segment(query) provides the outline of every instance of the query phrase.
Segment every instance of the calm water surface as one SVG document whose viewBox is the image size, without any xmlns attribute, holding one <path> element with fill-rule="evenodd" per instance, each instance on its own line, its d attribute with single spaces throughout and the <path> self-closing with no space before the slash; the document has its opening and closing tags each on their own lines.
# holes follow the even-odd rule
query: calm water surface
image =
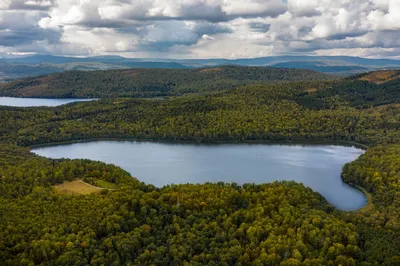
<svg viewBox="0 0 400 266">
<path fill-rule="evenodd" d="M 293 180 L 303 184 L 322 194 L 330 203 L 342 210 L 353 210 L 358 209 L 365 205 L 366 199 L 362 193 L 342 182 L 340 176 L 343 165 L 358 158 L 363 152 L 360 148 L 328 145 L 278 145 L 256 144 L 178 144 L 151 142 L 121 141 L 96 141 L 39 148 L 32 151 L 38 154 L 50 158 L 84 158 L 106 162 L 120 166 L 145 183 L 153 184 L 159 187 L 170 184 L 217 182 L 256 183 L 258 184 L 272 182 L 276 180 Z"/>
<path fill-rule="evenodd" d="M 51 99 L 52 98 L 47 99 L 35 98 L 28 98 L 6 97 L 0 97 L 0 106 L 22 107 L 31 107 L 46 106 L 50 107 L 62 105 L 74 102 L 89 101 L 95 100 L 93 99 L 55 99 L 57 98 Z"/>
</svg>

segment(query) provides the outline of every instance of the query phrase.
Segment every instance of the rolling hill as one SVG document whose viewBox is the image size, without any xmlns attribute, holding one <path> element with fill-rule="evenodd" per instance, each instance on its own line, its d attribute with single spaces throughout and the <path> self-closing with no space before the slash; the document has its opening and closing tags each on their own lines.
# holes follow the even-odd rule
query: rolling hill
<svg viewBox="0 0 400 266">
<path fill-rule="evenodd" d="M 368 108 L 373 106 L 377 106 L 391 104 L 396 104 L 400 103 L 400 70 L 388 70 L 384 71 L 376 71 L 357 75 L 349 77 L 339 82 L 333 83 L 332 86 L 309 93 L 306 97 L 301 99 L 299 103 L 303 105 L 323 108 L 330 103 L 325 99 L 331 99 L 331 101 L 335 101 L 338 106 L 343 105 L 344 102 L 354 107 L 361 108 Z M 340 97 L 341 101 L 336 101 Z"/>
<path fill-rule="evenodd" d="M 254 67 L 223 66 L 225 67 L 190 69 L 140 69 L 95 71 L 86 72 L 80 71 L 71 71 L 33 78 L 28 78 L 0 85 L 0 96 L 32 97 L 57 97 L 72 98 L 81 97 L 86 98 L 133 97 L 154 97 L 173 96 L 191 93 L 197 93 L 211 91 L 227 90 L 246 85 L 286 82 L 331 80 L 337 78 L 334 76 L 309 70 Z"/>
<path fill-rule="evenodd" d="M 82 62 L 79 60 L 66 60 L 69 62 L 57 63 L 57 60 L 51 60 L 45 61 L 47 57 L 43 59 L 39 58 L 18 62 L 8 62 L 4 60 L 0 60 L 0 82 L 5 82 L 28 77 L 32 77 L 73 70 L 87 71 L 119 69 L 140 68 L 163 68 L 174 69 L 191 68 L 177 63 L 159 62 L 129 62 L 122 64 L 118 62 L 106 62 L 85 60 Z"/>
<path fill-rule="evenodd" d="M 350 75 L 362 72 L 369 71 L 369 69 L 365 67 L 353 65 L 331 65 L 330 62 L 316 61 L 298 61 L 300 62 L 292 61 L 288 62 L 284 62 L 272 65 L 274 67 L 283 68 L 306 69 L 327 73 L 333 73 L 343 75 Z"/>
<path fill-rule="evenodd" d="M 70 57 L 47 55 L 32 55 L 34 56 L 7 58 L 0 58 L 0 81 L 6 81 L 25 77 L 29 77 L 72 70 L 99 70 L 116 69 L 139 68 L 165 68 L 169 69 L 196 68 L 212 67 L 228 65 L 245 66 L 266 66 L 282 68 L 306 69 L 329 73 L 344 75 L 348 76 L 354 74 L 377 70 L 392 69 L 400 68 L 400 60 L 384 59 L 374 59 L 343 56 L 277 56 L 243 59 L 172 59 L 158 58 L 154 59 L 142 58 L 127 58 L 119 56 Z"/>
</svg>

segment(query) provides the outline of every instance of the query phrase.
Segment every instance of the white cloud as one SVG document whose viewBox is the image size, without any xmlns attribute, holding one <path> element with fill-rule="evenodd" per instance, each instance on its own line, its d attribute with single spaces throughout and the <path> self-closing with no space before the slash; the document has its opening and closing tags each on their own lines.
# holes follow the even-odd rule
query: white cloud
<svg viewBox="0 0 400 266">
<path fill-rule="evenodd" d="M 51 7 L 53 5 L 52 1 L 46 0 L 27 0 L 29 1 L 25 1 L 25 5 L 27 6 L 36 7 Z"/>
<path fill-rule="evenodd" d="M 0 9 L 8 9 L 10 7 L 11 1 L 12 0 L 1 0 L 0 3 Z"/>
<path fill-rule="evenodd" d="M 272 16 L 274 17 L 285 12 L 287 7 L 282 1 L 278 0 L 224 0 L 223 9 L 228 15 L 236 15 L 240 17 L 268 16 Z"/>
<path fill-rule="evenodd" d="M 400 0 L 231 0 L 0 0 L 0 53 L 10 53 L 43 52 L 65 54 L 115 54 L 157 57 L 251 57 L 273 55 L 280 53 L 343 54 L 370 56 L 396 56 L 400 46 Z"/>
<path fill-rule="evenodd" d="M 396 0 L 387 0 L 388 4 L 386 7 L 383 3 L 379 3 L 379 5 L 382 9 L 375 10 L 369 13 L 367 18 L 371 26 L 376 30 L 400 30 L 400 1 Z M 383 2 L 382 0 L 379 1 Z"/>
<path fill-rule="evenodd" d="M 0 0 L 0 9 L 7 10 L 7 9 L 28 10 L 47 10 L 54 5 L 54 0 Z"/>
<path fill-rule="evenodd" d="M 315 16 L 320 14 L 321 13 L 317 10 L 318 6 L 318 0 L 307 0 L 309 1 L 303 0 L 288 0 L 288 7 L 290 12 L 297 16 Z"/>
</svg>

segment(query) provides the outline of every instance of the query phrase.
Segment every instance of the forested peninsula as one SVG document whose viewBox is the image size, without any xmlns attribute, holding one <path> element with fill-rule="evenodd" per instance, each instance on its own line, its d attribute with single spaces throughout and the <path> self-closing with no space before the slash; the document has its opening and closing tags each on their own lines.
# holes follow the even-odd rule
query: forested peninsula
<svg viewBox="0 0 400 266">
<path fill-rule="evenodd" d="M 6 265 L 348 265 L 400 265 L 400 113 L 399 80 L 395 73 L 385 75 L 373 73 L 369 76 L 354 77 L 339 81 L 320 80 L 273 84 L 257 84 L 165 99 L 112 98 L 51 108 L 26 108 L 0 107 L 0 261 Z M 342 176 L 344 182 L 363 188 L 372 195 L 373 209 L 354 212 L 344 212 L 336 209 L 320 195 L 302 185 L 291 182 L 278 182 L 260 185 L 248 184 L 241 186 L 234 184 L 173 185 L 159 188 L 141 182 L 119 167 L 89 160 L 53 160 L 37 156 L 29 152 L 29 146 L 104 138 L 208 142 L 228 141 L 235 142 L 255 141 L 266 142 L 337 142 L 358 143 L 370 147 L 359 159 L 344 166 Z M 75 179 L 110 183 L 116 187 L 85 195 L 70 195 L 61 192 L 56 186 Z"/>
</svg>

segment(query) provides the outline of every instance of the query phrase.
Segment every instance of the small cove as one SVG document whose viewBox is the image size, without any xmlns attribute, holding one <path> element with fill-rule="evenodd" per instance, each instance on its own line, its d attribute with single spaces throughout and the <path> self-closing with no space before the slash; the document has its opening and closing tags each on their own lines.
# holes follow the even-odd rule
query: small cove
<svg viewBox="0 0 400 266">
<path fill-rule="evenodd" d="M 359 209 L 365 205 L 366 201 L 364 194 L 357 189 L 346 184 L 340 179 L 341 170 L 344 164 L 358 158 L 364 152 L 359 148 L 333 145 L 310 145 L 264 144 L 203 144 L 124 141 L 93 141 L 43 147 L 33 149 L 33 153 L 50 158 L 66 158 L 75 159 L 82 158 L 101 161 L 118 165 L 129 172 L 143 182 L 160 187 L 171 184 L 218 182 L 234 182 L 239 184 L 250 183 L 259 184 L 285 180 L 302 183 L 323 195 L 331 204 L 342 210 L 350 211 Z"/>
</svg>

